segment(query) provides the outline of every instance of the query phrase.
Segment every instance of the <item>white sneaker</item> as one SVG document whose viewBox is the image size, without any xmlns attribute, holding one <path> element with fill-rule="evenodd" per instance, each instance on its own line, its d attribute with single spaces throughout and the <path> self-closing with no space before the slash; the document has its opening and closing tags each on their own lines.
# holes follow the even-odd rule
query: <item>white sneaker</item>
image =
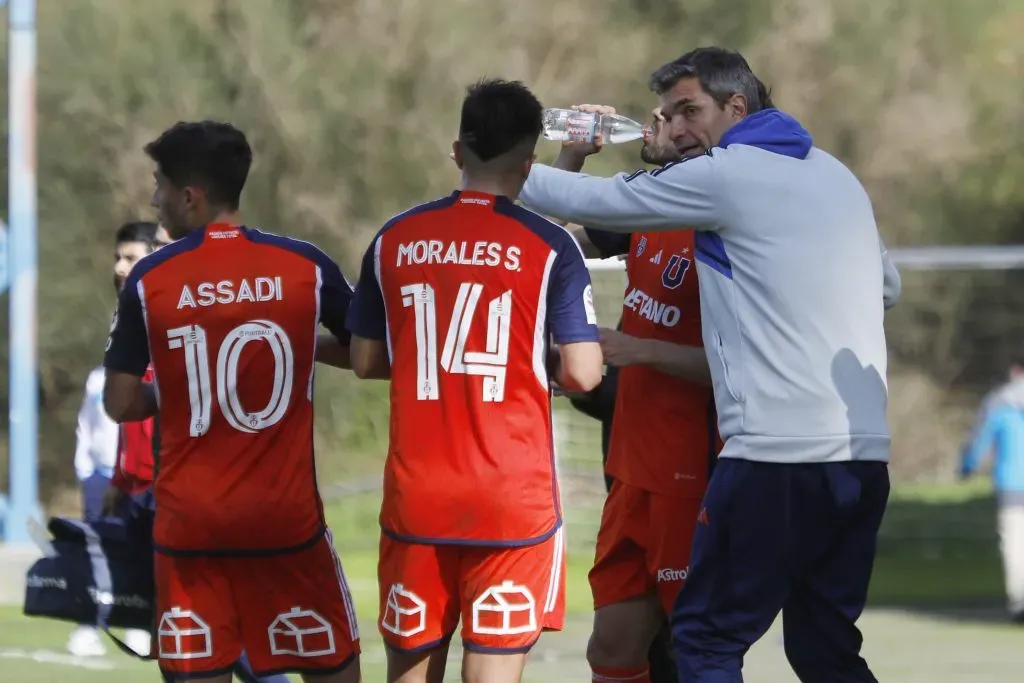
<svg viewBox="0 0 1024 683">
<path fill-rule="evenodd" d="M 67 650 L 73 655 L 80 657 L 100 657 L 106 654 L 106 650 L 99 631 L 94 627 L 82 625 L 77 627 L 71 634 L 67 643 Z"/>
<path fill-rule="evenodd" d="M 151 635 L 148 631 L 137 629 L 127 629 L 125 633 L 125 644 L 138 654 L 145 657 L 149 656 L 151 649 Z"/>
</svg>

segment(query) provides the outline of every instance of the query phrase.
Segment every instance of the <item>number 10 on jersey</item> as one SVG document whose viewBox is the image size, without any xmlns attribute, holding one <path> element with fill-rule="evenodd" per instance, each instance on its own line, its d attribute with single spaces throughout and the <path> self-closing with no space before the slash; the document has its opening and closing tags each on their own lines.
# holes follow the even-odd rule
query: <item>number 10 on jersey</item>
<svg viewBox="0 0 1024 683">
<path fill-rule="evenodd" d="M 213 400 L 213 382 L 216 382 L 216 398 L 223 416 L 231 427 L 241 432 L 254 434 L 280 422 L 288 410 L 294 373 L 294 351 L 285 330 L 270 320 L 251 320 L 234 328 L 225 336 L 217 352 L 212 382 L 206 330 L 197 324 L 167 330 L 168 349 L 183 349 L 191 413 L 190 435 L 196 438 L 204 435 L 210 430 Z M 242 352 L 246 345 L 261 340 L 266 342 L 273 356 L 273 370 L 271 394 L 266 405 L 262 410 L 251 412 L 243 405 L 238 393 L 239 364 Z"/>
<path fill-rule="evenodd" d="M 467 351 L 465 347 L 471 330 L 477 305 L 483 290 L 483 284 L 462 283 L 459 288 L 440 358 L 440 367 L 449 373 L 482 376 L 483 380 L 482 401 L 487 402 L 502 402 L 504 398 L 509 346 L 512 305 L 511 289 L 489 302 L 486 338 L 486 351 Z M 418 283 L 401 287 L 403 307 L 413 307 L 416 337 L 417 371 L 417 399 L 422 400 L 438 400 L 439 396 L 436 310 L 437 304 L 433 287 L 426 283 Z"/>
</svg>

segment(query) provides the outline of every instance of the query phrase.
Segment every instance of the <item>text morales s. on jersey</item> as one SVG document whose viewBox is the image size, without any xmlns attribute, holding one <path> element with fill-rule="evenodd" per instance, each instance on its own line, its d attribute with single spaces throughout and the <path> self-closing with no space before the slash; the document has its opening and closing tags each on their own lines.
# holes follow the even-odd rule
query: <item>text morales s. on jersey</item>
<svg viewBox="0 0 1024 683">
<path fill-rule="evenodd" d="M 509 271 L 518 271 L 520 267 L 521 248 L 513 245 L 505 246 L 497 242 L 477 241 L 472 243 L 465 241 L 419 240 L 398 245 L 396 266 L 448 264 L 496 267 L 502 265 Z"/>
</svg>

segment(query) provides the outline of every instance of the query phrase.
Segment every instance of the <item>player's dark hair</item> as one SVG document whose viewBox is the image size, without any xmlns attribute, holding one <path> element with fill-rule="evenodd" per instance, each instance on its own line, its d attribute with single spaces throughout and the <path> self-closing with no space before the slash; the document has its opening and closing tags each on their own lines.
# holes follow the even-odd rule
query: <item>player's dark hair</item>
<svg viewBox="0 0 1024 683">
<path fill-rule="evenodd" d="M 122 224 L 115 234 L 115 244 L 119 244 L 131 242 L 138 242 L 146 244 L 149 249 L 152 250 L 161 245 L 157 238 L 158 226 L 156 223 L 145 221 L 135 221 Z"/>
<path fill-rule="evenodd" d="M 161 173 L 178 189 L 193 186 L 201 187 L 206 193 L 209 203 L 236 210 L 252 163 L 252 151 L 245 135 L 231 124 L 206 120 L 199 122 L 179 122 L 144 147 L 145 152 L 157 165 Z"/>
<path fill-rule="evenodd" d="M 486 164 L 500 160 L 519 164 L 532 154 L 542 130 L 542 105 L 533 93 L 519 81 L 507 81 L 499 79 L 483 79 L 468 87 L 462 107 L 459 134 L 460 143 L 480 162 Z"/>
<path fill-rule="evenodd" d="M 742 94 L 746 97 L 748 114 L 752 114 L 767 108 L 774 108 L 770 90 L 754 73 L 743 56 L 738 52 L 718 47 L 706 47 L 693 50 L 662 66 L 653 72 L 650 79 L 650 89 L 656 94 L 661 95 L 668 91 L 684 78 L 697 78 L 704 91 L 723 107 L 734 94 Z"/>
</svg>

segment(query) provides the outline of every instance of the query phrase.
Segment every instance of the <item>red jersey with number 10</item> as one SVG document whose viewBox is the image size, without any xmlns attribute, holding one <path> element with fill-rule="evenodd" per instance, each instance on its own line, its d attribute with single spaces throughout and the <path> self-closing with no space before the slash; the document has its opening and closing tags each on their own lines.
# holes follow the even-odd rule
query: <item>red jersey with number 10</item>
<svg viewBox="0 0 1024 683">
<path fill-rule="evenodd" d="M 348 319 L 349 331 L 360 337 L 388 342 L 391 360 L 391 423 L 381 519 L 383 532 L 401 541 L 516 546 L 540 542 L 559 529 L 561 515 L 553 455 L 550 385 L 546 363 L 549 338 L 560 344 L 598 341 L 589 276 L 577 243 L 564 229 L 502 197 L 458 191 L 447 197 L 415 208 L 391 220 L 376 237 L 366 255 Z"/>
<path fill-rule="evenodd" d="M 143 376 L 151 360 L 160 399 L 161 452 L 155 486 L 156 512 L 154 538 L 158 550 L 165 553 L 220 554 L 291 551 L 318 541 L 325 528 L 315 477 L 312 392 L 316 338 L 320 322 L 347 343 L 344 321 L 351 292 L 336 264 L 314 245 L 242 227 L 211 224 L 144 258 L 135 266 L 123 289 L 105 360 L 107 370 Z"/>
</svg>

